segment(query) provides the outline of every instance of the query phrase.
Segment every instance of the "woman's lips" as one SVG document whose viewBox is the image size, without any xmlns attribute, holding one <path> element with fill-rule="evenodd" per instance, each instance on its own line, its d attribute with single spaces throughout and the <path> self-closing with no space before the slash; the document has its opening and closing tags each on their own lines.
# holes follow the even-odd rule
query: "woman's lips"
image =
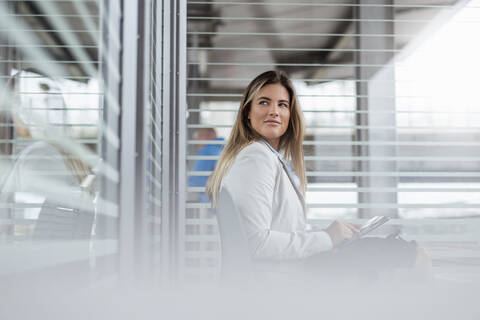
<svg viewBox="0 0 480 320">
<path fill-rule="evenodd" d="M 281 123 L 277 121 L 273 120 L 268 120 L 264 121 L 264 123 L 272 125 L 280 125 Z"/>
</svg>

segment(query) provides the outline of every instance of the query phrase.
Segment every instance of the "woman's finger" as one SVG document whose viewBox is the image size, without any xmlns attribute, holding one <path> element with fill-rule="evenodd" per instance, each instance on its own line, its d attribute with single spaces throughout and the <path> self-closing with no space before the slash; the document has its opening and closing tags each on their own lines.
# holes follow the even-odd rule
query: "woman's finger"
<svg viewBox="0 0 480 320">
<path fill-rule="evenodd" d="M 345 236 L 345 237 L 350 238 L 353 236 L 353 233 L 351 229 L 348 226 L 344 228 L 343 232 Z"/>
<path fill-rule="evenodd" d="M 346 224 L 349 229 L 354 233 L 358 232 L 359 230 L 359 229 L 356 225 L 349 223 L 347 224 Z"/>
</svg>

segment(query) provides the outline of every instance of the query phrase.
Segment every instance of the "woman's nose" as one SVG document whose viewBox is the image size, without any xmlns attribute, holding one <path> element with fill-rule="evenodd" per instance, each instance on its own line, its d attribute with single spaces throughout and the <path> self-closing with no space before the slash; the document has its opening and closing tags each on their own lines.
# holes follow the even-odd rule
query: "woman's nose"
<svg viewBox="0 0 480 320">
<path fill-rule="evenodd" d="M 278 112 L 279 109 L 278 106 L 274 105 L 273 103 L 270 107 L 269 111 L 269 115 L 277 115 L 279 114 L 279 110 Z"/>
</svg>

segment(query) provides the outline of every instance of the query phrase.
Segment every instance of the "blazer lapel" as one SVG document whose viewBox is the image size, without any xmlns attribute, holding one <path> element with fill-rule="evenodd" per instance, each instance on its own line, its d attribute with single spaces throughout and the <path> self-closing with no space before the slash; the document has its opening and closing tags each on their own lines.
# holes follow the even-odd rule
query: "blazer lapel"
<svg viewBox="0 0 480 320">
<path fill-rule="evenodd" d="M 279 159 L 280 163 L 281 161 L 282 166 L 288 177 L 291 183 L 294 188 L 297 195 L 302 205 L 303 212 L 306 217 L 306 207 L 305 200 L 302 194 L 299 189 L 295 183 L 293 178 L 286 167 L 284 163 Z"/>
<path fill-rule="evenodd" d="M 303 212 L 305 217 L 306 217 L 306 206 L 304 198 L 302 194 L 298 188 L 295 182 L 295 181 L 291 175 L 288 168 L 287 168 L 285 163 L 282 159 L 280 154 L 275 150 L 264 140 L 262 140 L 265 146 L 271 150 L 274 154 L 276 154 L 277 158 L 280 162 L 290 181 L 295 190 L 296 193 L 302 205 Z"/>
</svg>

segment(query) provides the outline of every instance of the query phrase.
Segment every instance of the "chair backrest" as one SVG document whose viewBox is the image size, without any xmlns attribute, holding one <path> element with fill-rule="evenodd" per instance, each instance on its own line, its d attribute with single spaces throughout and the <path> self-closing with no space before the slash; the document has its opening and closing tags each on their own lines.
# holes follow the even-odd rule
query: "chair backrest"
<svg viewBox="0 0 480 320">
<path fill-rule="evenodd" d="M 237 209 L 230 193 L 227 188 L 222 188 L 219 194 L 216 212 L 220 235 L 221 243 L 222 264 L 221 268 L 222 272 L 222 282 L 226 282 L 231 283 L 244 281 L 253 277 L 253 263 L 248 245 L 248 241 L 244 231 L 243 225 Z"/>
</svg>

